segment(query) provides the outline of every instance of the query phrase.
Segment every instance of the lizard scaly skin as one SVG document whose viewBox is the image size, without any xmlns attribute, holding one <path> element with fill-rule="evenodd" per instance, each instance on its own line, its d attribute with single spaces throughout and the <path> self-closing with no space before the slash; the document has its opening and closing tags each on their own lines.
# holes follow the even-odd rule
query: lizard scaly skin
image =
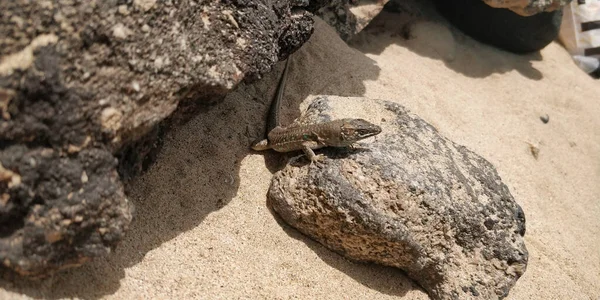
<svg viewBox="0 0 600 300">
<path fill-rule="evenodd" d="M 312 162 L 317 161 L 317 157 L 312 150 L 324 147 L 347 147 L 360 140 L 379 134 L 382 131 L 380 127 L 362 119 L 340 119 L 321 123 L 289 127 L 281 127 L 279 120 L 279 109 L 287 75 L 289 61 L 289 57 L 285 67 L 284 72 L 278 86 L 276 96 L 271 106 L 269 117 L 268 131 L 267 139 L 262 140 L 253 144 L 252 149 L 258 151 L 272 149 L 278 152 L 288 152 L 302 150 Z"/>
</svg>

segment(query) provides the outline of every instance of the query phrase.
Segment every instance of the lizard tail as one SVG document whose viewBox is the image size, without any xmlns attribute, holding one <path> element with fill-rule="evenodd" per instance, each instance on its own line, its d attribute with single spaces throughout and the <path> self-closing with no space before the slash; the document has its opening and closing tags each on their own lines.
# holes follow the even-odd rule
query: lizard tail
<svg viewBox="0 0 600 300">
<path fill-rule="evenodd" d="M 274 100 L 273 100 L 270 108 L 269 115 L 267 122 L 267 128 L 266 132 L 267 134 L 276 127 L 281 126 L 280 113 L 280 109 L 282 100 L 284 93 L 287 77 L 291 55 L 286 60 L 283 72 L 279 81 Z"/>
</svg>

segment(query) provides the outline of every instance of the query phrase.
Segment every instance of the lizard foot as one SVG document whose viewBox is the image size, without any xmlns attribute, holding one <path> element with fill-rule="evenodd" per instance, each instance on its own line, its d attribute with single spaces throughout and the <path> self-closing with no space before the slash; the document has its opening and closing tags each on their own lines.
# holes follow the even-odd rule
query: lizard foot
<svg viewBox="0 0 600 300">
<path fill-rule="evenodd" d="M 305 158 L 310 162 L 310 166 L 316 165 L 316 166 L 320 167 L 324 164 L 325 158 L 325 156 L 321 154 L 317 155 L 316 155 L 309 158 L 305 155 L 300 155 L 293 157 L 289 160 L 289 164 L 293 166 L 302 166 L 306 164 L 306 160 L 305 162 L 304 159 Z"/>
<path fill-rule="evenodd" d="M 324 165 L 325 157 L 323 154 L 318 154 L 320 155 L 317 155 L 310 157 L 310 166 L 316 165 L 317 167 L 321 167 Z"/>
</svg>

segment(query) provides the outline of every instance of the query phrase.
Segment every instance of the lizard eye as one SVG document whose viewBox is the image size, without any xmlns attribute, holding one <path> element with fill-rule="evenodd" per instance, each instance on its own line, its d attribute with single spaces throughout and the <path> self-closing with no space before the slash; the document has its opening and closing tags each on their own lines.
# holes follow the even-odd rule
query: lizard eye
<svg viewBox="0 0 600 300">
<path fill-rule="evenodd" d="M 359 129 L 358 131 L 358 135 L 361 136 L 369 135 L 371 132 L 370 130 L 364 129 Z"/>
</svg>

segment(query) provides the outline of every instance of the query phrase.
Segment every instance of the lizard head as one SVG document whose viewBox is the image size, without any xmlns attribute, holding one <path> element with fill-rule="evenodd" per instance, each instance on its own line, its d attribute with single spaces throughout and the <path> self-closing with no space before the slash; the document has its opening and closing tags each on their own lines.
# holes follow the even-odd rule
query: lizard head
<svg viewBox="0 0 600 300">
<path fill-rule="evenodd" d="M 361 119 L 345 119 L 341 128 L 341 136 L 343 140 L 349 142 L 353 142 L 379 134 L 381 131 L 381 127 L 373 124 L 365 120 Z"/>
</svg>

